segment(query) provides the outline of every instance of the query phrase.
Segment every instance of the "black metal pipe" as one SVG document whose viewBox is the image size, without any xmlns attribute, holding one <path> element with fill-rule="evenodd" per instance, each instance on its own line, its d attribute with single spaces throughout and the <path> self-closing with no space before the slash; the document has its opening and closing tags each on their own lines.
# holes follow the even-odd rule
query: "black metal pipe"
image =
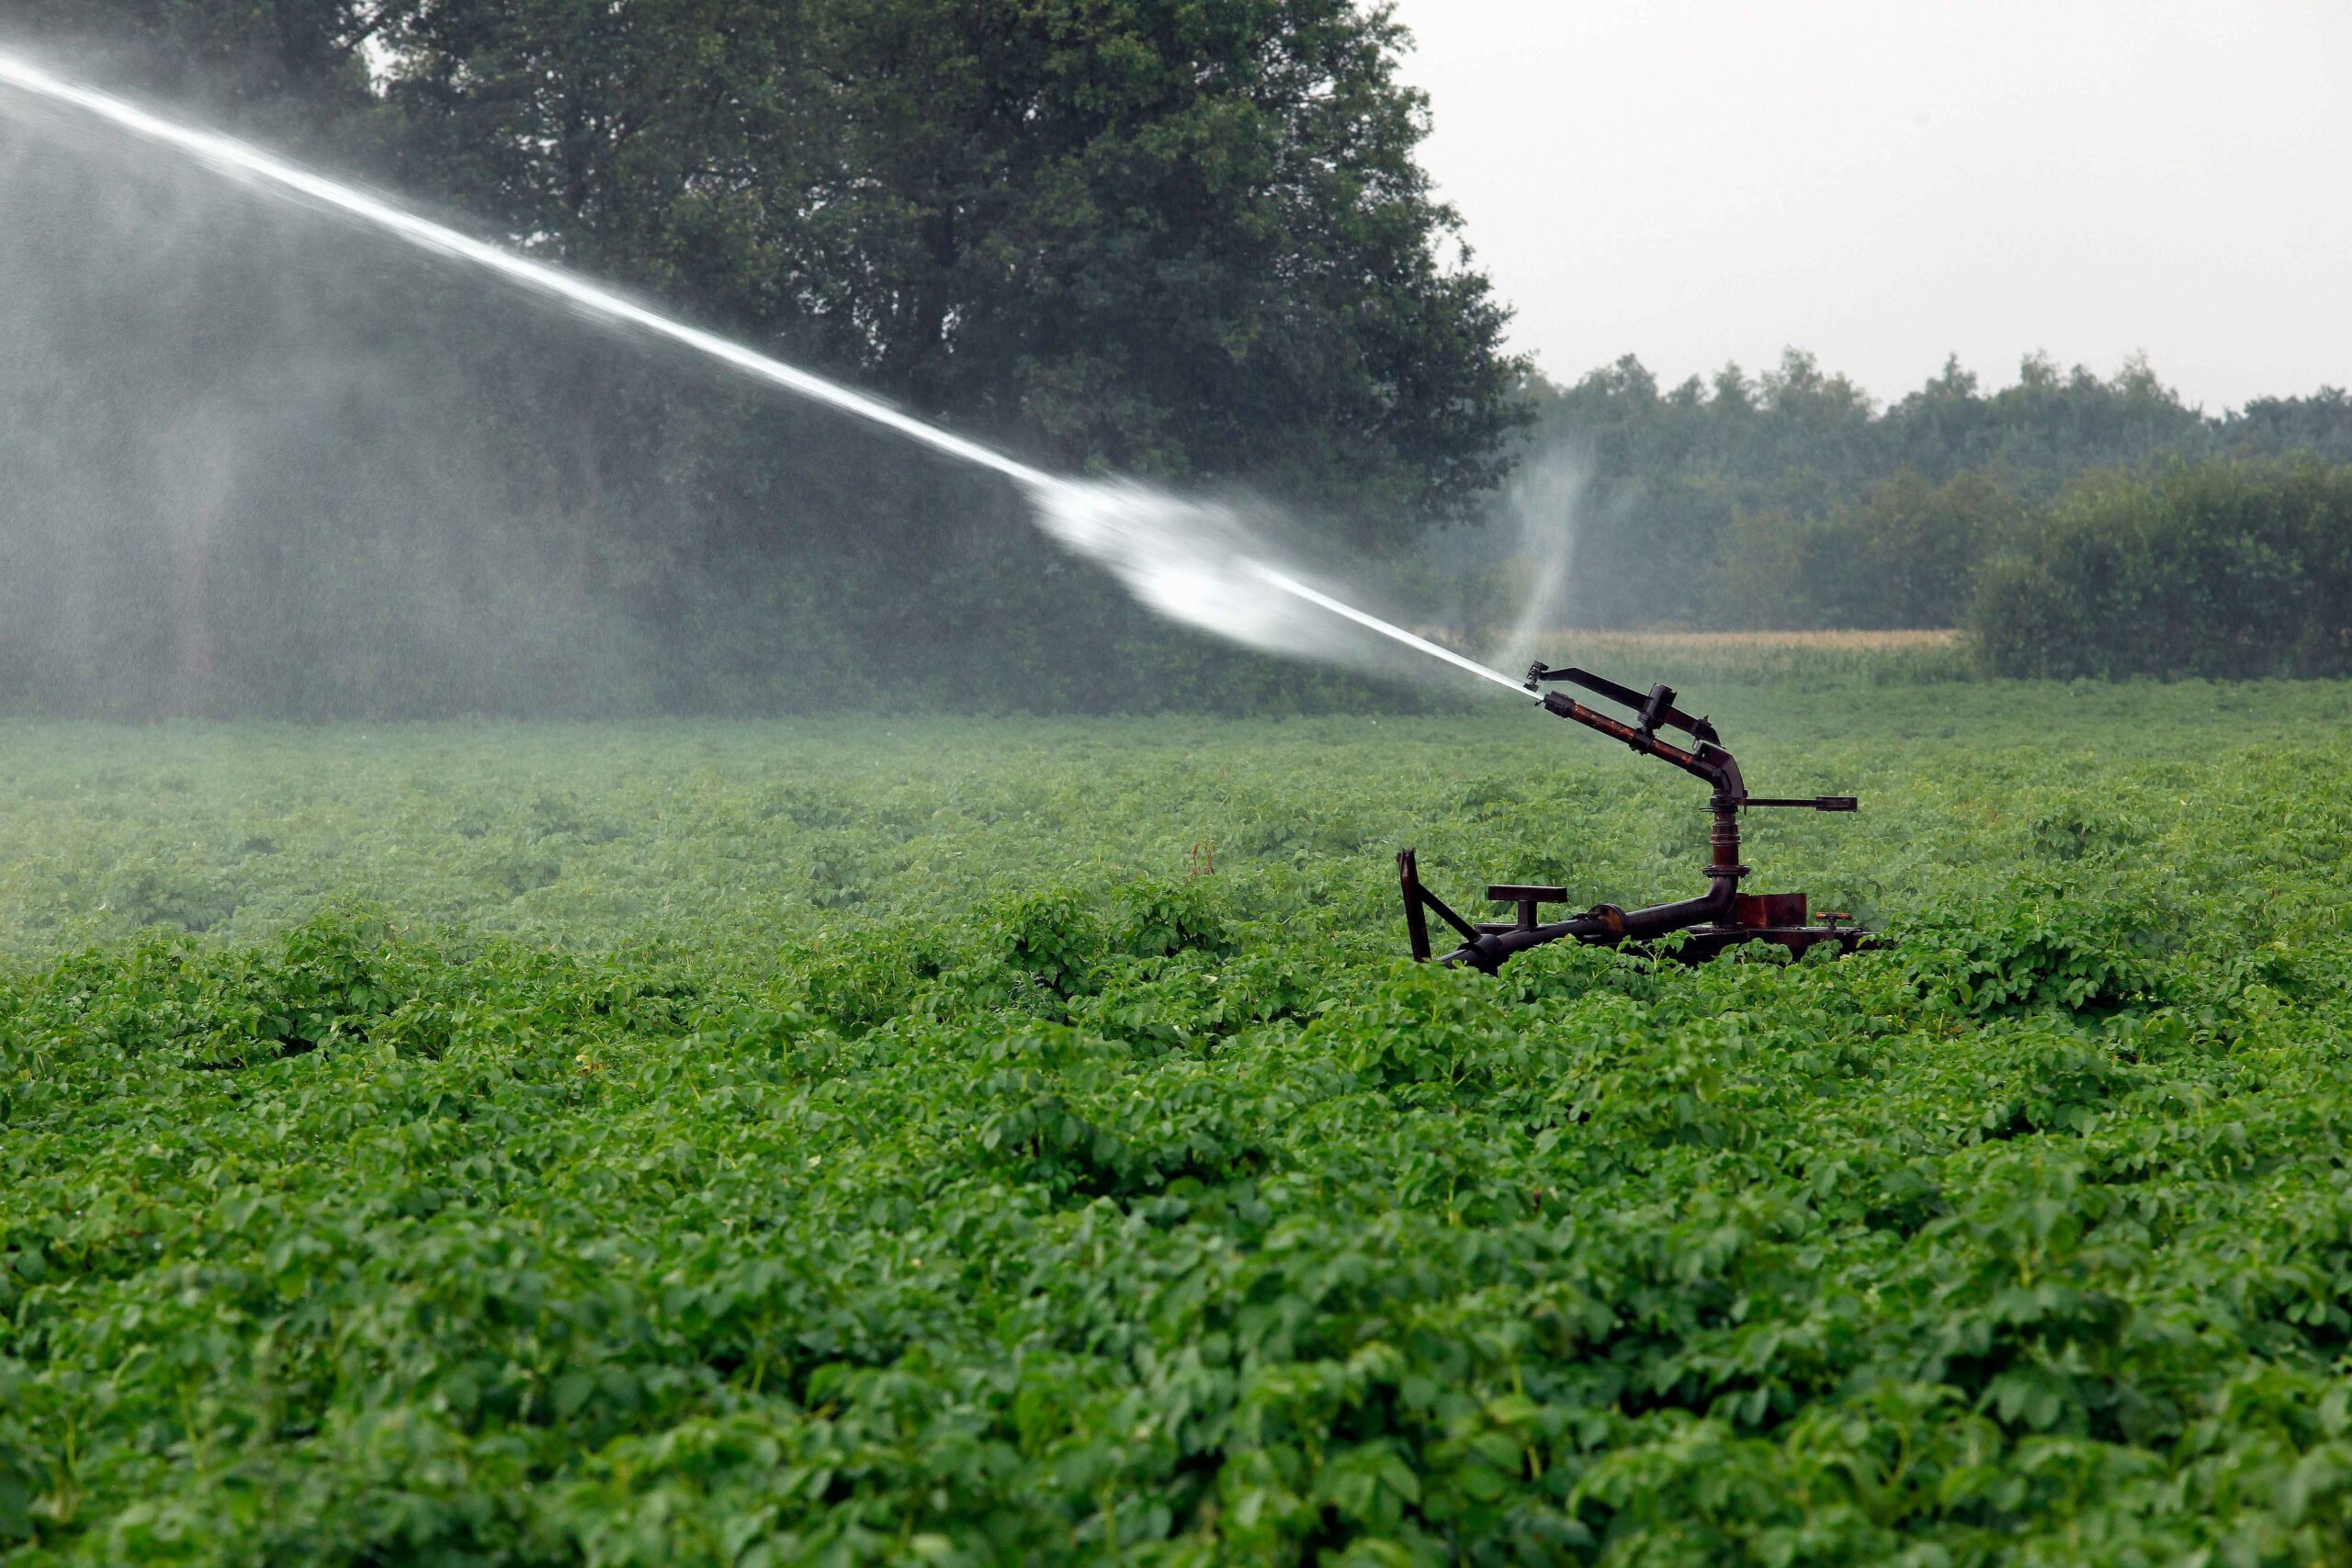
<svg viewBox="0 0 2352 1568">
<path fill-rule="evenodd" d="M 1490 975 L 1513 954 L 1556 941 L 1566 940 L 1614 942 L 1623 940 L 1646 940 L 1700 925 L 1728 923 L 1735 908 L 1739 874 L 1710 869 L 1711 891 L 1699 897 L 1629 911 L 1589 914 L 1530 928 L 1485 933 L 1443 959 L 1446 964 L 1466 964 Z"/>
</svg>

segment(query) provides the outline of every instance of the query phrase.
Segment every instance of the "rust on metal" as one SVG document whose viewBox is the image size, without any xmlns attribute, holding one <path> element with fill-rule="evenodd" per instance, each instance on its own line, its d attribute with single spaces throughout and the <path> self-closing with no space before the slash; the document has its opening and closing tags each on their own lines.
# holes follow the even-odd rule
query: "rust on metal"
<svg viewBox="0 0 2352 1568">
<path fill-rule="evenodd" d="M 1744 928 L 1758 929 L 1804 926 L 1807 918 L 1807 895 L 1801 893 L 1791 894 L 1741 895 L 1735 901 L 1734 924 Z"/>
</svg>

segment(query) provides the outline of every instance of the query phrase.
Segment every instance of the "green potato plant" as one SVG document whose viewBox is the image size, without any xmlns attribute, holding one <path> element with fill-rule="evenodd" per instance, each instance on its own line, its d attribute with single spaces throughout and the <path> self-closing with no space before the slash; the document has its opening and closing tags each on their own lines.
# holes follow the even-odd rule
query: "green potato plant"
<svg viewBox="0 0 2352 1568">
<path fill-rule="evenodd" d="M 1704 820 L 1685 794 L 1510 712 L 1364 723 L 914 723 L 331 730 L 13 728 L 0 875 L 0 1556 L 63 1562 L 2312 1562 L 2352 1553 L 2352 1190 L 2341 1152 L 2352 1122 L 2352 933 L 2338 886 L 2352 794 L 2320 760 L 2352 696 L 2338 686 L 1890 689 L 1726 691 L 1758 773 L 1857 789 L 1859 818 L 1760 829 L 1759 875 L 1876 913 L 1889 945 L 1838 963 L 1738 955 L 1699 968 L 1604 950 L 1540 949 L 1489 979 L 1405 961 L 1385 849 L 1412 833 L 1448 874 L 1544 874 L 1597 898 L 1670 896 L 1692 879 Z M 103 906 L 119 866 L 171 864 L 229 914 L 134 929 Z M 519 890 L 472 869 L 525 843 L 558 874 Z M 854 860 L 864 902 L 822 897 Z M 1317 844 L 1343 815 L 1362 847 Z"/>
</svg>

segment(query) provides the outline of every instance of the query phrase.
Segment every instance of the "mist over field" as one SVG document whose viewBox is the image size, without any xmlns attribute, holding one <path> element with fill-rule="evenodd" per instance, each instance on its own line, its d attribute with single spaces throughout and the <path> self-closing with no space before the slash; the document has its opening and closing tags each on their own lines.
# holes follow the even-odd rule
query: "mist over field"
<svg viewBox="0 0 2352 1568">
<path fill-rule="evenodd" d="M 1017 546 L 1018 500 L 842 421 L 741 387 L 655 343 L 592 327 L 547 303 L 116 137 L 38 118 L 7 125 L 0 273 L 9 290 L 6 415 L 15 459 L 5 510 L 9 605 L 0 626 L 17 705 L 70 712 L 640 712 L 727 702 L 831 706 L 821 687 L 903 651 L 899 637 L 940 622 L 922 605 L 966 558 Z M 880 509 L 933 522 L 930 551 L 855 571 L 862 522 Z M 833 592 L 854 593 L 861 614 L 822 614 Z"/>
</svg>

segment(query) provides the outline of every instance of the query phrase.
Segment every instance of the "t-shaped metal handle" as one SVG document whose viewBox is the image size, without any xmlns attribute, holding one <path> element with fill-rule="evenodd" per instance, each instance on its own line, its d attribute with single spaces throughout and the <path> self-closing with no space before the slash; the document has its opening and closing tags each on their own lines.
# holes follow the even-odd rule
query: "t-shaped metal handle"
<svg viewBox="0 0 2352 1568">
<path fill-rule="evenodd" d="M 1824 796 L 1811 797 L 1747 797 L 1740 803 L 1746 807 L 1806 808 L 1827 812 L 1856 812 L 1860 804 L 1855 796 Z"/>
<path fill-rule="evenodd" d="M 1487 891 L 1487 897 L 1495 902 L 1514 904 L 1517 908 L 1519 927 L 1522 930 L 1533 930 L 1538 925 L 1537 911 L 1542 903 L 1564 903 L 1567 897 L 1566 889 L 1559 886 L 1523 885 L 1491 885 Z"/>
</svg>

